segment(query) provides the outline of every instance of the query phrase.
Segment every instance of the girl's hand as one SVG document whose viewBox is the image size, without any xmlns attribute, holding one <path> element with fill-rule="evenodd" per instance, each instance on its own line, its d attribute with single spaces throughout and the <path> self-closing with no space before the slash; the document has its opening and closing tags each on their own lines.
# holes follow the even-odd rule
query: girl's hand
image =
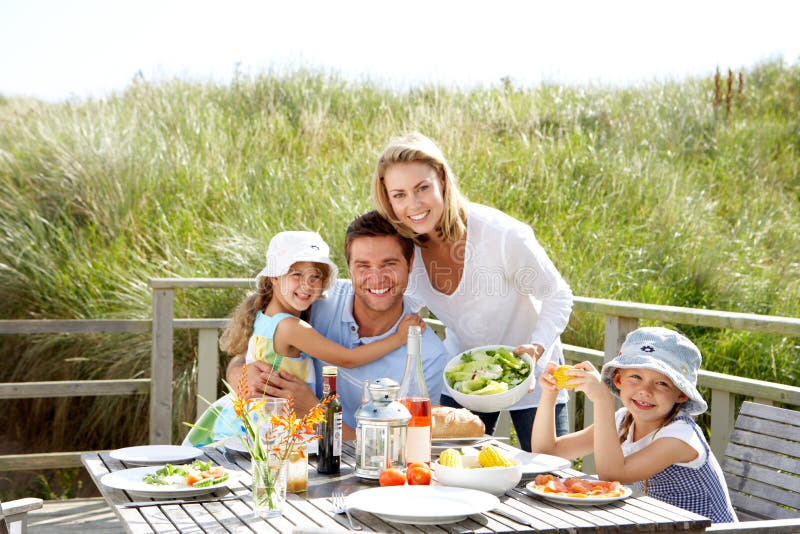
<svg viewBox="0 0 800 534">
<path fill-rule="evenodd" d="M 404 316 L 401 320 L 397 330 L 397 335 L 402 338 L 404 344 L 408 336 L 408 331 L 411 326 L 420 326 L 422 332 L 424 332 L 426 327 L 424 320 L 417 314 L 410 314 Z"/>
<path fill-rule="evenodd" d="M 596 401 L 604 395 L 610 394 L 608 389 L 602 380 L 599 371 L 588 360 L 575 365 L 574 368 L 565 374 L 571 375 L 570 383 L 575 384 L 575 390 L 583 392 L 591 401 Z"/>
<path fill-rule="evenodd" d="M 541 388 L 542 393 L 542 397 L 549 396 L 555 397 L 557 394 L 559 389 L 553 376 L 553 372 L 557 369 L 558 365 L 552 362 L 549 362 L 546 367 L 539 377 L 538 382 Z"/>
<path fill-rule="evenodd" d="M 524 344 L 517 346 L 514 350 L 515 354 L 527 353 L 536 361 L 543 355 L 545 351 L 544 347 L 538 344 Z"/>
</svg>

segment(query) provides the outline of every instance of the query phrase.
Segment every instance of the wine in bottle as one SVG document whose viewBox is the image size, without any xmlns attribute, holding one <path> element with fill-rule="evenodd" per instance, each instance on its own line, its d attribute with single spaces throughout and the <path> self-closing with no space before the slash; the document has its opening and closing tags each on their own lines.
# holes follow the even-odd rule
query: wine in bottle
<svg viewBox="0 0 800 534">
<path fill-rule="evenodd" d="M 423 370 L 421 352 L 421 329 L 417 326 L 411 326 L 408 331 L 407 352 L 406 366 L 400 388 L 400 402 L 404 404 L 411 414 L 411 419 L 408 424 L 408 428 L 406 444 L 406 463 L 419 462 L 431 463 L 431 434 L 432 425 L 430 397 L 425 381 Z"/>
<path fill-rule="evenodd" d="M 318 447 L 317 468 L 318 473 L 329 474 L 336 474 L 340 472 L 340 465 L 342 445 L 342 407 L 338 397 L 330 400 L 326 408 L 325 421 L 319 424 L 319 432 L 321 436 Z M 323 366 L 323 399 L 335 394 L 338 368 L 334 366 Z"/>
</svg>

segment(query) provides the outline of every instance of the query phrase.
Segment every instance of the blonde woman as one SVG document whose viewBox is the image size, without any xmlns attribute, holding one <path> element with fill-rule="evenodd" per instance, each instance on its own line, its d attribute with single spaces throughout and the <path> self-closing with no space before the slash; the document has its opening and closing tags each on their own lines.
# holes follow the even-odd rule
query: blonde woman
<svg viewBox="0 0 800 534">
<path fill-rule="evenodd" d="M 526 352 L 539 361 L 536 369 L 537 377 L 548 362 L 563 363 L 563 356 L 559 336 L 567 325 L 572 306 L 572 292 L 537 240 L 531 227 L 495 209 L 467 201 L 458 190 L 456 178 L 438 146 L 430 139 L 416 131 L 391 141 L 379 156 L 372 182 L 372 194 L 377 210 L 395 226 L 398 232 L 414 241 L 415 249 L 411 275 L 406 294 L 416 307 L 426 306 L 446 327 L 445 345 L 451 356 L 478 346 L 497 344 L 515 346 L 517 353 Z M 510 409 L 521 448 L 530 452 L 530 435 L 539 395 L 538 389 L 529 393 Z M 566 392 L 561 392 L 556 409 L 556 428 L 559 435 L 568 432 Z M 489 434 L 494 430 L 499 413 L 480 413 Z M 452 398 L 442 395 L 442 405 L 459 406 Z"/>
</svg>

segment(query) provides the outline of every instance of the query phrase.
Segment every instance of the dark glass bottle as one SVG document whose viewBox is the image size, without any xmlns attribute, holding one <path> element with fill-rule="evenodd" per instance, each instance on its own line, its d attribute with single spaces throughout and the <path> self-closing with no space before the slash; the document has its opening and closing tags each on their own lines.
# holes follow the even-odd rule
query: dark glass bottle
<svg viewBox="0 0 800 534">
<path fill-rule="evenodd" d="M 322 437 L 319 441 L 317 464 L 317 473 L 328 474 L 336 474 L 340 472 L 340 464 L 342 445 L 342 407 L 338 397 L 331 400 L 326 408 L 326 420 L 319 425 L 319 433 Z M 323 399 L 336 393 L 336 381 L 338 368 L 334 366 L 323 366 Z"/>
<path fill-rule="evenodd" d="M 423 371 L 421 352 L 421 329 L 417 326 L 411 326 L 408 331 L 407 352 L 407 360 L 404 375 L 401 383 L 399 396 L 400 402 L 404 404 L 411 414 L 411 419 L 408 424 L 408 428 L 406 444 L 406 458 L 408 463 L 417 462 L 430 463 L 431 459 L 432 419 L 430 399 Z"/>
</svg>

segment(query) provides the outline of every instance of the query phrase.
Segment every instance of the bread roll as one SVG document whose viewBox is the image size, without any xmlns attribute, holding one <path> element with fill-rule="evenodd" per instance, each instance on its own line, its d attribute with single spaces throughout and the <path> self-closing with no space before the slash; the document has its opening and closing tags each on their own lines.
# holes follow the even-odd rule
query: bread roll
<svg viewBox="0 0 800 534">
<path fill-rule="evenodd" d="M 432 438 L 448 438 L 479 437 L 483 436 L 485 432 L 485 428 L 484 424 L 478 416 L 466 409 L 441 406 L 434 406 L 432 409 Z"/>
</svg>

